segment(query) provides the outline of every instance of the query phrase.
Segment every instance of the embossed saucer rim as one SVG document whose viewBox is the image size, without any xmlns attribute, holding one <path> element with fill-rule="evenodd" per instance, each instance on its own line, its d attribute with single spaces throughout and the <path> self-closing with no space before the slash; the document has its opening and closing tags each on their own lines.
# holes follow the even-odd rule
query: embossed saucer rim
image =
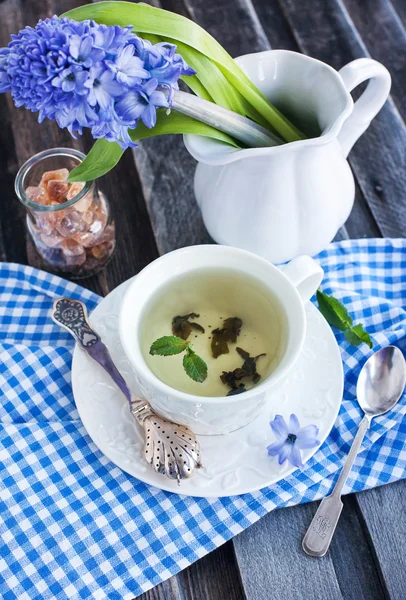
<svg viewBox="0 0 406 600">
<path fill-rule="evenodd" d="M 151 470 L 144 460 L 142 454 L 142 433 L 129 411 L 124 398 L 100 367 L 76 346 L 73 354 L 72 371 L 72 383 L 75 400 L 79 415 L 89 436 L 102 453 L 117 466 L 146 484 L 181 495 L 212 498 L 238 495 L 255 491 L 274 484 L 290 475 L 296 469 L 288 464 L 279 467 L 276 459 L 270 459 L 266 453 L 266 446 L 274 440 L 268 422 L 278 412 L 286 416 L 293 412 L 297 413 L 302 425 L 316 423 L 320 429 L 319 438 L 322 444 L 331 430 L 337 417 L 341 403 L 343 388 L 343 368 L 339 348 L 330 328 L 313 305 L 308 304 L 306 308 L 309 323 L 305 345 L 293 377 L 299 377 L 299 381 L 287 382 L 286 389 L 281 385 L 280 397 L 266 406 L 263 412 L 252 423 L 241 429 L 225 436 L 199 436 L 205 467 L 194 478 L 182 481 L 181 487 Z M 130 280 L 122 284 L 101 301 L 90 317 L 91 324 L 107 344 L 117 366 L 134 392 L 138 392 L 133 373 L 122 349 L 116 325 L 120 304 Z M 307 462 L 316 452 L 317 448 L 303 452 L 303 463 Z M 317 354 L 312 373 L 306 355 Z M 325 381 L 319 390 L 315 380 L 324 377 Z M 322 389 L 320 401 L 318 393 Z M 222 460 L 216 460 L 221 454 Z"/>
</svg>

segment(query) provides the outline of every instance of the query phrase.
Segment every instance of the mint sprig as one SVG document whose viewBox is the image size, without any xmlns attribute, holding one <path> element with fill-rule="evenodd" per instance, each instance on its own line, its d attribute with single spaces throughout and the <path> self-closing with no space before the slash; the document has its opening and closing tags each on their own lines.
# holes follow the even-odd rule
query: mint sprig
<svg viewBox="0 0 406 600">
<path fill-rule="evenodd" d="M 320 311 L 331 326 L 344 331 L 344 335 L 347 341 L 352 345 L 357 346 L 364 342 L 372 349 L 373 344 L 369 334 L 360 323 L 353 325 L 353 320 L 351 316 L 344 305 L 337 299 L 324 293 L 320 290 L 318 290 L 316 295 Z"/>
<path fill-rule="evenodd" d="M 149 353 L 152 355 L 169 356 L 179 354 L 186 351 L 186 353 L 183 359 L 183 366 L 187 375 L 196 382 L 202 383 L 207 377 L 208 370 L 207 365 L 203 359 L 195 353 L 188 341 L 176 336 L 163 336 L 152 343 Z"/>
</svg>

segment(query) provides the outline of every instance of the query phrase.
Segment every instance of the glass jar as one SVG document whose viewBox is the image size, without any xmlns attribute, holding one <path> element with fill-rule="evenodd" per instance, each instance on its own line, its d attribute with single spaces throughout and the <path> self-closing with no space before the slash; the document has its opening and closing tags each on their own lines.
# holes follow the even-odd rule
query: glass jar
<svg viewBox="0 0 406 600">
<path fill-rule="evenodd" d="M 41 152 L 30 158 L 18 171 L 15 182 L 15 189 L 18 197 L 27 210 L 27 229 L 45 268 L 55 273 L 69 275 L 73 278 L 83 278 L 94 274 L 103 268 L 111 257 L 115 247 L 115 227 L 106 195 L 98 190 L 95 182 L 69 184 L 67 181 L 68 173 L 84 159 L 85 155 L 77 150 L 64 148 L 57 148 Z"/>
</svg>

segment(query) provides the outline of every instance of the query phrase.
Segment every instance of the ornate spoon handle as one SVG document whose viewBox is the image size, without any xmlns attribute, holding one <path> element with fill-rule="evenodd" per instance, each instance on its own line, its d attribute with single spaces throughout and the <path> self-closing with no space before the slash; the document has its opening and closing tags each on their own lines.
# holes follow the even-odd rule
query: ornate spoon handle
<svg viewBox="0 0 406 600">
<path fill-rule="evenodd" d="M 115 366 L 107 348 L 98 335 L 89 325 L 86 306 L 82 302 L 66 298 L 58 298 L 54 303 L 52 314 L 52 319 L 59 325 L 71 333 L 82 348 L 97 362 L 103 367 L 124 394 L 131 405 L 132 399 L 131 393 L 124 379 Z"/>
<path fill-rule="evenodd" d="M 328 550 L 336 528 L 343 506 L 341 499 L 341 492 L 351 470 L 354 461 L 356 457 L 365 434 L 369 427 L 370 423 L 369 417 L 365 416 L 362 420 L 341 473 L 332 493 L 322 500 L 304 537 L 302 544 L 303 550 L 309 555 L 315 557 L 321 557 L 325 555 Z"/>
</svg>

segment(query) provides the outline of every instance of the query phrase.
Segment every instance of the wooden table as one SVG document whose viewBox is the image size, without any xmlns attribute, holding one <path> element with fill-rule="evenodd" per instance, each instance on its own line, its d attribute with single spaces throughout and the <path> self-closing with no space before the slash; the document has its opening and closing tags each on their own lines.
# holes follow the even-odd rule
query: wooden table
<svg viewBox="0 0 406 600">
<path fill-rule="evenodd" d="M 233 56 L 271 48 L 284 48 L 308 54 L 338 68 L 358 57 L 371 56 L 387 65 L 393 77 L 392 97 L 350 154 L 350 161 L 356 180 L 356 199 L 353 212 L 336 239 L 380 236 L 397 237 L 406 235 L 406 130 L 404 121 L 406 114 L 406 0 L 233 0 L 152 0 L 153 4 L 193 18 L 217 38 Z M 301 538 L 315 511 L 315 505 L 304 505 L 272 512 L 237 537 L 171 579 L 145 594 L 140 598 L 167 600 L 298 600 L 381 599 L 402 600 L 406 599 L 406 482 L 403 481 L 344 498 L 344 510 L 329 554 L 319 561 L 308 557 L 300 549 Z M 152 139 L 133 153 L 126 152 L 118 167 L 100 182 L 112 203 L 117 222 L 118 246 L 114 258 L 103 273 L 82 283 L 103 296 L 161 254 L 182 246 L 211 242 L 202 222 L 192 189 L 194 161 L 187 153 L 179 136 Z M 27 263 L 24 211 L 14 195 L 13 184 L 18 167 L 36 152 L 52 147 L 65 146 L 88 150 L 92 141 L 86 136 L 77 142 L 50 122 L 39 125 L 31 113 L 14 107 L 9 95 L 0 95 L 0 260 Z M 79 0 L 0 0 L 0 46 L 6 46 L 10 34 L 25 26 L 84 3 Z"/>
</svg>

